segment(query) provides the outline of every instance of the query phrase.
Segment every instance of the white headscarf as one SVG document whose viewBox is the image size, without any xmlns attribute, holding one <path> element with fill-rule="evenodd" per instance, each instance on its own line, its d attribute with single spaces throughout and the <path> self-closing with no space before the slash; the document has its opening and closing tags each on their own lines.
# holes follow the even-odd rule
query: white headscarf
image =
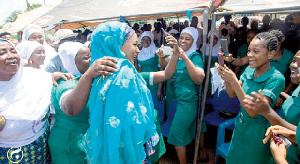
<svg viewBox="0 0 300 164">
<path fill-rule="evenodd" d="M 61 44 L 58 50 L 58 54 L 62 61 L 64 68 L 70 73 L 74 75 L 81 75 L 81 74 L 77 68 L 77 67 L 75 63 L 75 58 L 79 50 L 85 45 L 78 42 L 64 42 L 66 43 Z"/>
<path fill-rule="evenodd" d="M 42 46 L 39 42 L 35 41 L 23 41 L 17 45 L 16 48 L 17 51 L 21 58 L 22 64 L 24 65 L 28 64 L 28 60 L 31 56 L 32 54 L 37 48 Z"/>
<path fill-rule="evenodd" d="M 6 120 L 6 124 L 3 130 L 0 134 L 0 147 L 6 147 L 21 146 L 29 144 L 38 138 L 44 131 L 46 127 L 44 125 L 46 121 L 42 122 L 41 121 L 45 116 L 48 111 L 48 107 L 50 103 L 51 97 L 52 81 L 50 73 L 43 72 L 37 69 L 34 69 L 30 67 L 26 67 L 20 66 L 20 67 L 16 74 L 8 81 L 0 81 L 0 113 L 4 116 Z"/>
<path fill-rule="evenodd" d="M 217 56 L 221 46 L 219 36 L 219 32 L 216 30 L 215 29 L 214 36 L 216 36 L 218 39 L 218 41 L 216 45 L 214 47 L 213 45 L 212 52 L 212 56 L 218 57 Z M 209 42 L 206 46 L 206 56 L 209 56 L 209 52 L 210 44 Z M 211 30 L 208 34 L 208 39 L 210 39 L 211 34 Z"/>
<path fill-rule="evenodd" d="M 154 35 L 153 33 L 149 31 L 145 31 L 145 33 L 144 31 L 140 37 L 140 39 L 141 39 L 146 36 L 150 38 L 151 42 L 149 47 L 145 48 L 143 47 L 139 54 L 138 53 L 138 57 L 137 57 L 139 61 L 144 61 L 149 59 L 155 57 L 155 54 L 158 48 L 155 46 L 154 41 Z"/>
<path fill-rule="evenodd" d="M 197 29 L 196 29 L 193 27 L 187 27 L 183 29 L 181 33 L 181 35 L 184 33 L 186 33 L 190 35 L 191 37 L 192 35 L 193 41 L 192 46 L 188 49 L 190 50 L 185 51 L 186 56 L 189 57 L 190 55 L 191 54 L 197 50 L 197 43 L 198 37 L 198 33 Z"/>
<path fill-rule="evenodd" d="M 42 34 L 44 38 L 44 42 L 43 44 L 45 51 L 45 56 L 44 66 L 46 66 L 51 62 L 49 61 L 57 55 L 57 52 L 48 44 L 47 43 L 45 39 L 45 34 L 43 29 L 39 26 L 34 24 L 31 24 L 27 26 L 26 27 L 23 31 L 22 37 L 22 41 L 25 41 L 29 39 L 30 35 L 32 35 L 34 33 L 40 33 Z"/>
</svg>

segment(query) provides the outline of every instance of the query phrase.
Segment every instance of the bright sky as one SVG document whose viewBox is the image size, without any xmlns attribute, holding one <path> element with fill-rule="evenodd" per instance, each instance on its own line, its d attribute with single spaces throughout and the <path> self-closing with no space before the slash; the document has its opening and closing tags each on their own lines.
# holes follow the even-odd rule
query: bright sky
<svg viewBox="0 0 300 164">
<path fill-rule="evenodd" d="M 4 24 L 6 19 L 13 11 L 20 10 L 23 12 L 25 11 L 27 5 L 26 4 L 26 0 L 0 0 L 0 25 L 2 25 Z M 43 5 L 46 4 L 51 4 L 63 1 L 61 0 L 28 0 L 29 3 L 32 4 L 38 3 Z"/>
</svg>

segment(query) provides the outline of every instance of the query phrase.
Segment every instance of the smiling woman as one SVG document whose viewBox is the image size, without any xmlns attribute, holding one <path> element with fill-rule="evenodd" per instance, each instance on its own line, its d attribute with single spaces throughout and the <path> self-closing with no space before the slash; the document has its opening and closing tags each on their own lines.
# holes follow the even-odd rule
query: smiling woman
<svg viewBox="0 0 300 164">
<path fill-rule="evenodd" d="M 51 92 L 52 85 L 51 74 L 46 73 L 36 69 L 20 66 L 20 58 L 13 44 L 6 40 L 0 39 L 0 114 L 5 120 L 5 124 L 2 131 L 0 133 L 0 160 L 5 163 L 11 161 L 16 162 L 14 158 L 7 159 L 9 158 L 12 152 L 8 151 L 13 147 L 20 147 L 20 150 L 23 154 L 23 161 L 30 163 L 51 163 L 48 147 L 49 128 L 47 119 L 48 117 Z"/>
<path fill-rule="evenodd" d="M 152 137 L 157 136 L 156 129 L 154 124 L 153 115 L 154 110 L 150 92 L 146 87 L 146 83 L 137 72 L 133 64 L 133 58 L 138 54 L 139 50 L 137 46 L 137 36 L 134 31 L 127 24 L 118 22 L 106 22 L 98 26 L 93 32 L 91 45 L 92 63 L 98 59 L 107 56 L 114 57 L 118 61 L 117 65 L 118 71 L 114 74 L 106 78 L 100 77 L 95 78 L 90 94 L 91 100 L 89 114 L 90 126 L 87 132 L 83 138 L 81 148 L 87 155 L 88 162 L 99 163 L 142 163 L 146 158 L 146 153 L 144 149 L 144 144 Z"/>
<path fill-rule="evenodd" d="M 17 45 L 16 48 L 21 57 L 22 61 L 22 65 L 23 64 L 27 67 L 31 67 L 35 68 L 40 69 L 43 64 L 44 64 L 45 56 L 45 52 L 44 48 L 39 42 L 33 41 L 23 41 Z"/>
</svg>

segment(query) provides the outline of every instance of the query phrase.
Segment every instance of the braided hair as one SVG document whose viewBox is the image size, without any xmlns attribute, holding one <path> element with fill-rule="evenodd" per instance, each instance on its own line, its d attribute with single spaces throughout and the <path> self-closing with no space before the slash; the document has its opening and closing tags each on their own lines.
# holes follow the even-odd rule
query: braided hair
<svg viewBox="0 0 300 164">
<path fill-rule="evenodd" d="M 285 35 L 281 32 L 283 31 L 277 30 L 271 30 L 270 33 L 277 37 L 278 42 L 282 41 L 282 40 L 284 37 Z"/>
<path fill-rule="evenodd" d="M 262 32 L 264 33 L 260 33 L 255 36 L 254 39 L 257 39 L 266 41 L 266 43 L 268 51 L 276 51 L 278 45 L 278 41 L 276 37 L 277 36 L 275 36 L 272 34 L 268 32 Z"/>
</svg>

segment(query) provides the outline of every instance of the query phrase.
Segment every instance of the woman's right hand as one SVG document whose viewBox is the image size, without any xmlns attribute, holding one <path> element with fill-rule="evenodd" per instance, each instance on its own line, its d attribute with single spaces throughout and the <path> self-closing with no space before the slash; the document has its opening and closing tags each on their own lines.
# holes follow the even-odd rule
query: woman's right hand
<svg viewBox="0 0 300 164">
<path fill-rule="evenodd" d="M 101 75 L 107 76 L 112 75 L 112 72 L 117 72 L 117 67 L 116 65 L 117 59 L 110 57 L 104 57 L 100 59 L 97 59 L 90 67 L 85 74 L 89 75 L 93 79 Z"/>
<path fill-rule="evenodd" d="M 292 142 L 293 145 L 297 145 L 296 140 L 296 132 L 288 129 L 284 127 L 277 125 L 273 126 L 272 126 L 268 128 L 265 134 L 265 138 L 263 139 L 263 143 L 265 144 L 271 139 L 273 134 L 277 135 L 281 135 L 288 139 L 288 140 Z"/>
<path fill-rule="evenodd" d="M 227 65 L 222 66 L 217 63 L 215 63 L 215 66 L 218 70 L 219 74 L 221 77 L 225 82 L 229 82 L 231 83 L 235 81 L 238 81 L 236 76 L 234 72 L 226 66 Z"/>
</svg>

